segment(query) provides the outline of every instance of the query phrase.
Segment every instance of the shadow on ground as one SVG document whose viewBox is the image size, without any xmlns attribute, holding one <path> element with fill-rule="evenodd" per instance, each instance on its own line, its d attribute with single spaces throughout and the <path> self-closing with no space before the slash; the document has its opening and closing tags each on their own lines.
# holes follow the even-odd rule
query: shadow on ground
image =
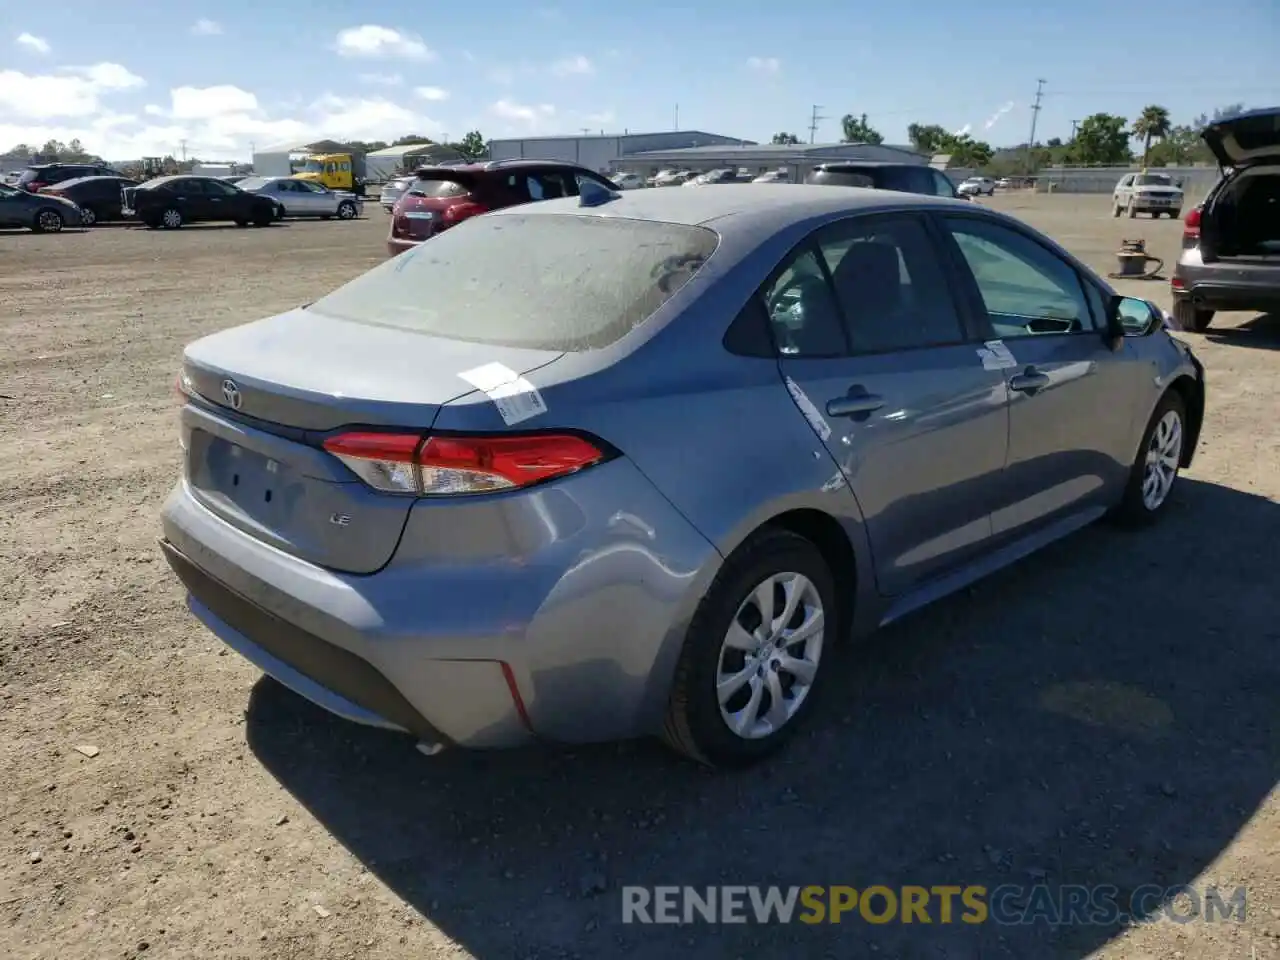
<svg viewBox="0 0 1280 960">
<path fill-rule="evenodd" d="M 765 767 L 738 774 L 710 774 L 645 743 L 422 758 L 402 739 L 335 720 L 269 680 L 255 687 L 246 724 L 251 747 L 268 769 L 358 858 L 407 902 L 477 957 L 852 957 L 1083 957 L 1118 933 L 1118 925 L 975 925 L 931 923 L 871 925 L 852 913 L 838 925 L 636 926 L 621 923 L 622 885 L 816 884 L 889 885 L 1112 884 L 1120 904 L 1144 883 L 1167 887 L 1192 881 L 1235 836 L 1276 783 L 1280 767 L 1274 728 L 1280 671 L 1274 652 L 1280 629 L 1272 560 L 1280 507 L 1266 499 L 1184 478 L 1163 524 L 1136 534 L 1095 527 L 845 652 L 809 733 Z"/>
<path fill-rule="evenodd" d="M 1234 327 L 1210 328 L 1204 335 L 1210 341 L 1224 345 L 1276 350 L 1280 349 L 1280 313 L 1258 315 Z"/>
</svg>

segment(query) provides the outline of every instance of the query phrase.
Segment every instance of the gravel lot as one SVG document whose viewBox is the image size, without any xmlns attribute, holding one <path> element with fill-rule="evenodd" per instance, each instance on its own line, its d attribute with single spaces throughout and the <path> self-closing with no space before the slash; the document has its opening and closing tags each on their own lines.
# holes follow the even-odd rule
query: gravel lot
<svg viewBox="0 0 1280 960">
<path fill-rule="evenodd" d="M 1249 958 L 1280 956 L 1280 610 L 1274 561 L 1280 521 L 1280 318 L 1226 317 L 1205 336 L 1186 334 L 1208 367 L 1210 399 L 1201 451 L 1162 526 L 1138 535 L 1094 528 L 843 653 L 844 691 L 830 687 L 811 734 L 769 766 L 739 775 L 708 775 L 648 743 L 422 758 L 403 740 L 332 719 L 258 674 L 192 621 L 155 546 L 158 508 L 179 470 L 173 382 L 182 346 L 193 337 L 306 302 L 382 259 L 386 219 L 375 207 L 367 221 L 283 225 L 260 231 L 201 226 L 172 233 L 110 227 L 58 236 L 0 234 L 0 806 L 0 956 L 31 958 L 505 958 L 1014 957 Z M 1246 885 L 1247 920 L 1134 927 L 868 924 L 854 916 L 839 925 L 643 927 L 620 923 L 622 884 L 1020 884 Z M 1172 264 L 1180 224 L 1109 218 L 1106 197 L 994 197 L 1105 271 L 1122 237 L 1142 237 Z M 1129 282 L 1129 291 L 1167 303 L 1167 282 Z"/>
</svg>

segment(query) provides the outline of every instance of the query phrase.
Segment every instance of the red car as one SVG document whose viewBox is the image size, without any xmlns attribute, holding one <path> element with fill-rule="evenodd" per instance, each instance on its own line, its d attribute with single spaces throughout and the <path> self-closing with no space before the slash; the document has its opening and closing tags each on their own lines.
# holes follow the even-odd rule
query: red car
<svg viewBox="0 0 1280 960">
<path fill-rule="evenodd" d="M 577 164 L 562 161 L 515 159 L 454 166 L 424 167 L 415 172 L 415 180 L 395 204 L 387 243 L 389 254 L 394 256 L 414 247 L 434 235 L 470 217 L 495 209 L 542 200 L 578 196 L 584 179 L 612 191 L 619 189 L 603 176 Z"/>
</svg>

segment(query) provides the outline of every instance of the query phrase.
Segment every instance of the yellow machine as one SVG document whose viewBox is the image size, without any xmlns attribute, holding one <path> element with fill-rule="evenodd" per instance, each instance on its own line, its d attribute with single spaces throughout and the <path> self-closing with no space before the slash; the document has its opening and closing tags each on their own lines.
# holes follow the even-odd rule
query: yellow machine
<svg viewBox="0 0 1280 960">
<path fill-rule="evenodd" d="M 363 154 L 335 153 L 333 154 L 319 154 L 306 157 L 300 169 L 294 175 L 294 179 L 306 180 L 320 184 L 332 190 L 349 191 L 363 196 L 365 191 L 365 167 Z"/>
</svg>

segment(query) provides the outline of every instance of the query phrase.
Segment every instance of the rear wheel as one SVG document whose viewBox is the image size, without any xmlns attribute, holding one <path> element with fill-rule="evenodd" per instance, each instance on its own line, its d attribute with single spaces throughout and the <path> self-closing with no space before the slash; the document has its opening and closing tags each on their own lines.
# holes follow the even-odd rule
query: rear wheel
<svg viewBox="0 0 1280 960">
<path fill-rule="evenodd" d="M 91 207 L 86 206 L 81 208 L 82 220 L 82 225 L 86 227 L 95 225 L 98 221 L 98 217 L 96 211 Z"/>
<path fill-rule="evenodd" d="M 164 209 L 160 217 L 160 224 L 163 228 L 172 230 L 181 228 L 184 223 L 184 218 L 180 210 L 174 207 Z"/>
<path fill-rule="evenodd" d="M 1161 399 L 1151 417 L 1140 446 L 1121 502 L 1112 513 L 1116 521 L 1129 526 L 1142 526 L 1153 522 L 1164 513 L 1180 467 L 1187 435 L 1185 406 L 1180 395 L 1171 388 Z"/>
<path fill-rule="evenodd" d="M 64 226 L 64 218 L 60 212 L 52 208 L 42 208 L 37 212 L 32 225 L 32 231 L 39 233 L 54 233 L 61 232 Z"/>
<path fill-rule="evenodd" d="M 1175 323 L 1179 329 L 1196 332 L 1204 332 L 1210 325 L 1214 315 L 1214 311 L 1197 307 L 1194 302 L 1186 299 L 1174 300 L 1173 311 L 1172 311 Z"/>
<path fill-rule="evenodd" d="M 767 528 L 753 536 L 727 559 L 692 618 L 674 679 L 662 736 L 668 745 L 684 755 L 711 766 L 739 767 L 758 761 L 780 747 L 802 723 L 812 706 L 822 671 L 822 655 L 838 621 L 832 573 L 819 550 L 810 541 L 784 530 Z"/>
</svg>

